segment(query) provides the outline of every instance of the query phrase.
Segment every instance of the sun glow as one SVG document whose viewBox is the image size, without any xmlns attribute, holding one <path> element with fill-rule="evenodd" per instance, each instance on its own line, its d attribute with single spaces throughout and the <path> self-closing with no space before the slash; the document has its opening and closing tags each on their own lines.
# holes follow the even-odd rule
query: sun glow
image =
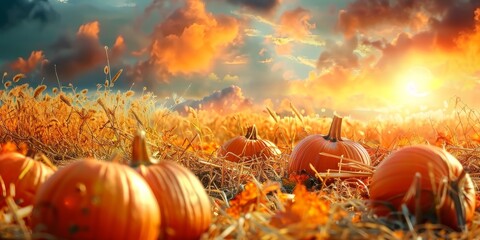
<svg viewBox="0 0 480 240">
<path fill-rule="evenodd" d="M 405 91 L 409 96 L 414 97 L 420 98 L 425 97 L 429 95 L 431 90 L 430 87 L 432 83 L 433 76 L 430 70 L 424 67 L 411 67 L 405 74 L 401 76 L 401 82 L 405 84 L 404 87 Z"/>
</svg>

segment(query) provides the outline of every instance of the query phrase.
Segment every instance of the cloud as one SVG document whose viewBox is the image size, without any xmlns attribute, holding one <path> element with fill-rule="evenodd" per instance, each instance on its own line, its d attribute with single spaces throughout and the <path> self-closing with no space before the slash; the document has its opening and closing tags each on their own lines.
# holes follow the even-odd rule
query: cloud
<svg viewBox="0 0 480 240">
<path fill-rule="evenodd" d="M 235 56 L 231 59 L 225 61 L 224 63 L 228 65 L 241 65 L 245 64 L 249 62 L 249 59 L 247 55 L 243 54 L 241 55 L 237 55 Z"/>
<path fill-rule="evenodd" d="M 463 66 L 478 62 L 470 57 L 476 54 L 467 49 L 477 45 L 476 41 L 471 41 L 478 32 L 477 26 L 479 20 L 475 16 L 475 9 L 480 7 L 480 1 L 472 1 L 468 2 L 460 1 L 434 1 L 428 5 L 423 6 L 424 12 L 428 18 L 428 26 L 420 31 L 416 32 L 401 32 L 391 39 L 370 39 L 366 37 L 361 37 L 360 43 L 373 48 L 379 50 L 381 54 L 376 65 L 376 67 L 388 70 L 398 69 L 399 66 L 408 62 L 411 64 L 425 64 L 435 68 L 443 68 L 455 65 L 459 69 L 465 70 Z M 470 54 L 465 54 L 470 51 Z"/>
<path fill-rule="evenodd" d="M 227 0 L 228 2 L 246 7 L 248 9 L 256 11 L 262 13 L 271 14 L 280 4 L 280 0 Z"/>
<path fill-rule="evenodd" d="M 317 69 L 317 64 L 316 59 L 311 59 L 301 56 L 296 56 L 288 55 L 284 57 L 288 57 L 287 58 L 294 61 L 300 64 L 302 64 L 306 66 L 308 66 L 315 69 L 316 67 Z"/>
<path fill-rule="evenodd" d="M 52 46 L 53 54 L 48 57 L 48 62 L 44 65 L 43 70 L 46 75 L 50 77 L 55 76 L 55 65 L 60 79 L 67 80 L 72 79 L 78 75 L 103 65 L 107 65 L 105 46 L 101 44 L 99 39 L 100 25 L 98 21 L 94 21 L 80 26 L 75 37 L 65 36 L 61 38 Z M 113 46 L 109 51 L 110 64 L 113 64 L 122 54 L 125 48 L 123 37 L 118 36 Z"/>
<path fill-rule="evenodd" d="M 48 0 L 4 0 L 0 2 L 0 30 L 7 30 L 13 28 L 22 23 L 26 21 L 38 21 L 44 24 L 48 22 L 58 18 L 58 13 L 53 9 Z"/>
<path fill-rule="evenodd" d="M 9 64 L 9 68 L 14 71 L 26 74 L 31 72 L 35 70 L 45 61 L 45 57 L 43 51 L 32 51 L 28 59 L 23 59 L 25 58 L 20 57 L 15 61 Z"/>
<path fill-rule="evenodd" d="M 318 59 L 316 71 L 312 71 L 307 78 L 289 81 L 289 97 L 301 107 L 307 102 L 312 102 L 315 109 L 323 107 L 337 110 L 358 109 L 406 109 L 420 109 L 425 106 L 438 107 L 444 101 L 455 95 L 461 96 L 475 106 L 479 105 L 474 100 L 480 85 L 477 72 L 480 67 L 480 16 L 479 1 L 355 1 L 340 13 L 338 21 L 343 34 L 343 42 L 328 40 Z M 433 76 L 425 81 L 414 75 L 407 74 L 415 69 L 423 69 Z M 412 84 L 428 94 L 415 94 L 407 89 Z"/>
<path fill-rule="evenodd" d="M 311 29 L 315 29 L 316 26 L 315 23 L 311 23 L 310 21 L 312 17 L 311 12 L 301 7 L 297 7 L 296 9 L 290 10 L 285 11 L 281 16 L 279 22 L 279 26 L 277 30 L 280 36 L 286 36 L 291 37 L 295 39 L 301 40 L 310 35 L 311 35 Z"/>
<path fill-rule="evenodd" d="M 431 36 L 432 43 L 436 46 L 448 49 L 454 46 L 454 40 L 462 32 L 470 30 L 474 27 L 473 13 L 476 8 L 480 6 L 480 1 L 476 0 L 472 1 L 412 1 L 398 0 L 394 1 L 374 0 L 365 1 L 363 0 L 356 0 L 348 5 L 345 9 L 339 11 L 338 20 L 337 28 L 347 37 L 351 37 L 358 32 L 366 34 L 382 29 L 382 31 L 389 30 L 393 32 L 396 30 L 403 31 L 407 26 L 411 31 Z"/>
<path fill-rule="evenodd" d="M 149 55 L 147 60 L 139 63 L 133 69 L 133 75 L 138 80 L 145 78 L 155 78 L 165 82 L 172 76 L 183 75 L 188 75 L 194 73 L 206 73 L 210 71 L 216 59 L 220 56 L 227 47 L 232 44 L 237 37 L 240 27 L 238 21 L 234 18 L 223 15 L 215 15 L 206 11 L 204 2 L 198 0 L 187 0 L 183 6 L 172 13 L 164 20 L 156 26 L 154 31 L 151 35 L 151 41 L 148 51 Z"/>
<path fill-rule="evenodd" d="M 358 0 L 349 4 L 346 9 L 340 10 L 338 20 L 338 27 L 345 35 L 349 37 L 353 36 L 356 32 L 372 28 L 378 25 L 387 23 L 402 24 L 407 21 L 410 15 L 410 5 L 403 6 L 403 0 L 397 4 L 399 5 L 391 6 L 389 1 L 374 0 L 366 1 Z"/>
<path fill-rule="evenodd" d="M 188 107 L 195 109 L 199 109 L 218 112 L 219 113 L 226 114 L 241 111 L 249 108 L 253 106 L 252 100 L 244 96 L 241 88 L 232 84 L 231 86 L 215 92 L 199 100 L 187 100 L 175 106 L 173 110 L 183 113 L 188 113 Z"/>
<path fill-rule="evenodd" d="M 359 66 L 359 59 L 355 51 L 358 46 L 358 41 L 357 37 L 351 37 L 340 44 L 332 41 L 327 41 L 325 46 L 325 50 L 321 54 L 318 60 L 317 64 L 317 68 L 321 70 L 327 69 L 333 66 L 340 66 L 346 68 L 354 68 Z"/>
<path fill-rule="evenodd" d="M 226 74 L 223 79 L 225 81 L 230 81 L 234 82 L 239 80 L 239 76 L 237 75 Z"/>
<path fill-rule="evenodd" d="M 312 70 L 307 78 L 289 81 L 289 90 L 288 95 L 294 103 L 304 108 L 309 104 L 311 109 L 318 109 L 327 108 L 339 111 L 346 111 L 361 107 L 368 108 L 375 108 L 388 106 L 392 97 L 392 92 L 399 91 L 392 86 L 391 81 L 378 81 L 382 77 L 366 70 L 363 72 L 358 73 L 354 70 L 336 65 L 320 73 Z"/>
<path fill-rule="evenodd" d="M 470 61 L 470 63 L 476 63 L 476 65 L 480 64 L 480 57 L 477 57 L 480 51 L 480 45 L 478 44 L 480 41 L 480 8 L 477 8 L 474 13 L 475 13 L 475 24 L 474 31 L 470 33 L 463 33 L 458 37 L 457 42 L 456 40 L 457 45 L 461 51 L 460 52 L 464 53 L 467 55 L 476 57 L 476 61 L 471 61 L 474 59 L 470 59 L 466 58 L 467 61 Z M 478 76 L 478 67 L 473 67 L 477 69 L 475 71 Z"/>
</svg>

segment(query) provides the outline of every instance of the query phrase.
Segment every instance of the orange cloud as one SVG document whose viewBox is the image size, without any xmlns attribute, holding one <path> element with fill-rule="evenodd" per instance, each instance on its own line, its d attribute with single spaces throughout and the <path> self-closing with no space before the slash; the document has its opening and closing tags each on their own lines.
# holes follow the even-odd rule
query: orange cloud
<svg viewBox="0 0 480 240">
<path fill-rule="evenodd" d="M 300 7 L 292 10 L 285 11 L 281 16 L 279 23 L 278 34 L 282 36 L 288 36 L 300 40 L 306 37 L 311 34 L 310 30 L 316 27 L 315 23 L 311 23 L 310 21 L 312 17 L 310 11 Z"/>
<path fill-rule="evenodd" d="M 126 49 L 125 42 L 123 36 L 118 36 L 115 41 L 112 48 L 112 58 L 115 59 L 119 58 L 125 51 Z"/>
<path fill-rule="evenodd" d="M 431 38 L 434 46 L 446 49 L 450 49 L 455 46 L 454 41 L 461 32 L 470 30 L 474 27 L 473 15 L 473 11 L 480 6 L 480 2 L 476 1 L 370 1 L 356 0 L 348 5 L 345 9 L 340 10 L 338 17 L 338 21 L 337 28 L 347 37 L 352 37 L 358 32 L 366 35 L 370 35 L 376 31 L 388 31 L 381 34 L 382 36 L 402 31 L 408 26 L 415 36 L 417 32 L 425 38 Z"/>
<path fill-rule="evenodd" d="M 292 44 L 282 44 L 280 45 L 275 45 L 275 52 L 279 55 L 291 55 L 292 53 Z"/>
<path fill-rule="evenodd" d="M 300 107 L 317 109 L 326 108 L 341 111 L 351 110 L 357 108 L 371 108 L 384 107 L 392 104 L 392 81 L 385 79 L 383 82 L 380 74 L 380 77 L 370 70 L 358 73 L 354 70 L 339 66 L 335 66 L 321 73 L 311 71 L 308 77 L 304 79 L 289 81 L 289 96 L 291 96 L 292 102 Z"/>
<path fill-rule="evenodd" d="M 454 96 L 460 96 L 474 106 L 478 106 L 478 101 L 474 101 L 480 88 L 479 70 L 480 63 L 480 10 L 471 9 L 476 5 L 472 2 L 459 2 L 457 6 L 450 2 L 440 6 L 437 1 L 427 8 L 422 4 L 422 8 L 429 9 L 427 26 L 423 15 L 419 17 L 414 8 L 408 8 L 402 13 L 411 16 L 417 14 L 417 20 L 401 22 L 403 14 L 390 12 L 400 6 L 398 2 L 392 5 L 376 6 L 373 1 L 368 4 L 351 5 L 347 8 L 349 20 L 362 22 L 349 25 L 355 32 L 348 32 L 348 28 L 344 28 L 345 39 L 341 44 L 327 41 L 325 48 L 318 60 L 317 71 L 311 72 L 310 76 L 305 79 L 289 81 L 289 93 L 293 101 L 306 102 L 310 101 L 316 109 L 323 107 L 336 110 L 359 109 L 406 109 L 417 110 L 441 107 L 443 101 L 447 101 Z M 414 25 L 422 31 L 401 32 L 393 38 L 376 38 L 369 35 L 355 35 L 356 31 L 369 31 L 382 24 L 391 24 L 393 28 L 397 22 L 405 27 Z M 408 74 L 416 69 L 423 69 L 432 76 L 427 79 L 422 79 L 421 73 Z M 378 9 L 378 16 L 367 16 L 365 20 L 359 16 L 369 15 L 371 9 Z M 440 17 L 432 13 L 442 12 L 445 14 Z"/>
<path fill-rule="evenodd" d="M 204 2 L 200 0 L 188 0 L 183 7 L 178 9 L 170 15 L 162 22 L 156 26 L 153 33 L 149 50 L 150 55 L 148 60 L 139 64 L 135 68 L 135 74 L 141 78 L 148 76 L 160 77 L 164 82 L 171 76 L 181 74 L 204 73 L 210 70 L 215 59 L 219 57 L 228 46 L 234 42 L 239 32 L 239 22 L 234 18 L 222 15 L 215 15 L 206 11 Z"/>
<path fill-rule="evenodd" d="M 99 23 L 98 21 L 94 21 L 80 26 L 78 32 L 77 30 L 77 35 L 79 36 L 83 36 L 95 39 L 98 39 L 98 34 L 100 31 Z"/>
<path fill-rule="evenodd" d="M 40 64 L 44 61 L 45 61 L 45 57 L 42 51 L 32 51 L 31 54 L 27 60 L 26 60 L 20 56 L 17 60 L 10 64 L 10 68 L 15 71 L 17 71 L 24 74 L 29 73 L 35 70 L 38 66 Z"/>
<path fill-rule="evenodd" d="M 476 74 L 478 75 L 480 67 L 480 8 L 475 9 L 475 26 L 474 30 L 470 33 L 462 33 L 459 37 L 456 42 L 458 47 L 461 54 L 462 55 L 458 58 L 462 60 L 460 64 L 456 64 L 459 70 L 465 73 Z"/>
</svg>

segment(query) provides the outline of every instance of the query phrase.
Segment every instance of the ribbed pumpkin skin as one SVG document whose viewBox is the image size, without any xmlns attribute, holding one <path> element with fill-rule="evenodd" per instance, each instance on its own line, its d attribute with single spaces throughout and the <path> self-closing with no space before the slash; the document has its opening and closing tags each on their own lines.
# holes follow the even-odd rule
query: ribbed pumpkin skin
<svg viewBox="0 0 480 240">
<path fill-rule="evenodd" d="M 420 204 L 423 214 L 428 214 L 430 210 L 434 207 L 434 196 L 432 188 L 432 183 L 429 176 L 430 168 L 433 175 L 435 189 L 439 189 L 442 178 L 446 176 L 449 181 L 454 181 L 461 175 L 463 168 L 459 161 L 449 153 L 442 149 L 434 146 L 422 145 L 417 145 L 400 149 L 392 153 L 384 160 L 379 164 L 372 177 L 371 184 L 369 188 L 374 210 L 377 215 L 384 216 L 390 213 L 390 209 L 376 201 L 386 201 L 391 203 L 396 210 L 400 210 L 403 198 L 414 181 L 415 175 L 417 172 L 421 174 L 421 193 Z M 467 173 L 464 180 L 463 191 L 465 214 L 466 223 L 471 223 L 475 209 L 475 191 L 473 183 L 469 175 Z M 459 226 L 454 205 L 452 198 L 447 197 L 440 210 L 440 222 L 446 225 L 458 230 Z M 413 196 L 406 204 L 411 212 L 415 213 L 415 201 Z"/>
<path fill-rule="evenodd" d="M 199 180 L 191 171 L 180 165 L 174 162 L 164 160 L 157 164 L 148 166 L 142 165 L 138 166 L 137 170 L 144 178 L 150 186 L 157 199 L 161 212 L 161 239 L 199 239 L 201 235 L 209 228 L 212 220 L 212 213 L 210 201 L 202 184 Z"/>
<path fill-rule="evenodd" d="M 51 168 L 41 162 L 32 159 L 16 152 L 9 152 L 7 153 L 0 154 L 0 175 L 4 182 L 7 194 L 10 194 L 10 185 L 12 182 L 15 186 L 15 195 L 14 199 L 17 204 L 22 207 L 33 204 L 33 200 L 36 193 L 41 184 L 43 184 L 54 172 Z M 6 206 L 6 202 L 0 195 L 0 209 Z M 25 170 L 25 175 L 20 179 L 21 175 Z M 3 190 L 0 184 L 0 192 Z"/>
<path fill-rule="evenodd" d="M 134 239 L 157 239 L 159 235 L 160 218 L 158 205 L 152 191 L 142 177 L 132 169 L 127 166 L 118 163 L 98 161 L 94 159 L 83 159 L 70 164 L 60 169 L 43 184 L 37 194 L 32 215 L 32 223 L 34 234 L 47 233 L 61 239 L 123 239 L 127 240 Z"/>
<path fill-rule="evenodd" d="M 248 161 L 256 159 L 266 159 L 277 156 L 281 154 L 281 152 L 275 144 L 269 140 L 261 139 L 257 137 L 256 127 L 251 127 L 247 132 L 246 136 L 238 136 L 231 139 L 222 145 L 218 151 L 218 156 L 224 158 L 229 161 L 235 162 L 239 162 Z"/>
<path fill-rule="evenodd" d="M 310 175 L 314 175 L 315 173 L 310 167 L 311 163 L 317 172 L 338 171 L 341 160 L 339 158 L 322 155 L 319 153 L 325 153 L 337 156 L 342 156 L 346 158 L 352 159 L 364 164 L 369 165 L 371 164 L 370 156 L 364 147 L 358 143 L 347 139 L 342 139 L 340 136 L 342 118 L 335 116 L 332 122 L 329 134 L 325 135 L 318 134 L 309 136 L 300 141 L 294 148 L 290 156 L 289 173 L 295 173 L 300 174 L 303 170 Z M 346 166 L 342 166 L 342 170 L 356 171 L 354 169 Z M 342 163 L 348 163 L 346 160 Z"/>
</svg>

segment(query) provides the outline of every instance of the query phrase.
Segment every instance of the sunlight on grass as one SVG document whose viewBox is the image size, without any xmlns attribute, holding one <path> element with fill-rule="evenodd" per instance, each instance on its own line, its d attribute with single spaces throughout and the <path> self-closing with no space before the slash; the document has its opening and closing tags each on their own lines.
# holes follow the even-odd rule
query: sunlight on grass
<svg viewBox="0 0 480 240">
<path fill-rule="evenodd" d="M 365 238 L 382 236 L 391 239 L 430 236 L 474 237 L 480 232 L 478 213 L 468 233 L 449 232 L 435 225 L 420 226 L 413 232 L 401 221 L 393 223 L 374 217 L 368 209 L 367 181 L 336 181 L 330 186 L 319 185 L 318 179 L 287 176 L 288 156 L 298 141 L 311 134 L 327 134 L 331 121 L 331 116 L 303 115 L 291 104 L 291 115 L 278 116 L 274 109 L 266 108 L 262 112 L 245 111 L 227 115 L 221 115 L 215 112 L 189 108 L 185 115 L 157 106 L 155 97 L 151 92 L 115 91 L 112 81 L 99 86 L 96 91 L 80 90 L 71 85 L 62 88 L 48 89 L 45 85 L 31 86 L 17 82 L 8 82 L 0 92 L 0 143 L 9 142 L 8 148 L 17 149 L 12 144 L 19 146 L 28 154 L 41 151 L 56 165 L 61 167 L 76 159 L 87 156 L 107 160 L 116 152 L 124 162 L 129 162 L 133 137 L 138 128 L 144 128 L 153 157 L 175 161 L 190 169 L 198 176 L 214 203 L 214 223 L 204 238 L 254 238 L 258 237 L 277 238 L 288 236 L 292 238 L 331 237 L 342 237 Z M 480 137 L 480 121 L 478 111 L 469 108 L 458 98 L 452 100 L 440 115 L 418 114 L 405 117 L 385 118 L 373 118 L 367 122 L 345 118 L 342 135 L 363 145 L 371 156 L 374 166 L 378 165 L 390 152 L 403 146 L 424 143 L 443 147 L 456 156 L 476 182 L 480 183 L 479 155 Z M 245 134 L 247 126 L 256 125 L 263 138 L 273 141 L 283 153 L 262 162 L 235 163 L 226 161 L 216 155 L 217 148 L 233 137 Z M 0 219 L 0 238 L 21 230 L 9 223 L 2 224 Z M 297 200 L 292 201 L 293 193 Z"/>
</svg>

